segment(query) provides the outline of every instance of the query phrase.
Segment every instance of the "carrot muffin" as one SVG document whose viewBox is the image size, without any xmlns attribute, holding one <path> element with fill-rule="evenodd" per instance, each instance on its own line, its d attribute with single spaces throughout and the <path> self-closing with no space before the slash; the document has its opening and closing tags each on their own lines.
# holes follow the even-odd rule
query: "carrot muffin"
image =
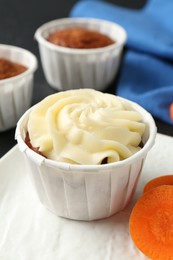
<svg viewBox="0 0 173 260">
<path fill-rule="evenodd" d="M 63 30 L 62 30 L 51 33 L 47 39 L 50 42 L 57 45 L 70 48 L 87 49 L 105 47 L 114 43 L 116 42 L 106 35 L 96 31 L 82 28 L 68 28 Z"/>
<path fill-rule="evenodd" d="M 16 76 L 26 71 L 27 69 L 28 68 L 24 66 L 15 62 L 13 62 L 9 60 L 2 58 L 0 58 L 0 80 L 6 79 L 11 77 Z"/>
<path fill-rule="evenodd" d="M 154 121 L 152 117 L 147 111 L 137 104 L 126 99 L 94 90 L 90 89 L 77 89 L 64 91 L 51 95 L 47 97 L 27 111 L 25 113 L 18 122 L 15 135 L 17 140 L 20 151 L 24 154 L 30 167 L 29 174 L 39 197 L 44 206 L 56 215 L 71 219 L 88 221 L 105 218 L 109 217 L 123 209 L 128 204 L 134 193 L 147 154 L 153 145 L 156 134 L 156 129 Z M 140 146 L 141 138 L 144 145 L 142 150 Z M 28 146 L 27 139 L 29 137 L 30 146 Z M 43 156 L 37 154 L 41 152 Z"/>
</svg>

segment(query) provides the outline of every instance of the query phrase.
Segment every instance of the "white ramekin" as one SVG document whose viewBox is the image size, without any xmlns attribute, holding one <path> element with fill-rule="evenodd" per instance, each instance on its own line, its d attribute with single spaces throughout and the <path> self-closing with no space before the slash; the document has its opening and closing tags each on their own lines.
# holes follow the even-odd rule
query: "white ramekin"
<svg viewBox="0 0 173 260">
<path fill-rule="evenodd" d="M 38 42 L 42 65 L 46 79 L 50 86 L 58 90 L 62 90 L 82 88 L 92 88 L 98 90 L 102 90 L 106 88 L 116 76 L 119 66 L 122 54 L 122 50 L 127 38 L 126 32 L 122 27 L 115 23 L 103 20 L 88 18 L 65 18 L 63 19 L 58 19 L 47 23 L 38 28 L 35 34 L 35 37 Z M 75 49 L 58 46 L 47 41 L 48 34 L 70 27 L 80 27 L 95 30 L 107 35 L 117 42 L 106 47 L 91 49 Z"/>
<path fill-rule="evenodd" d="M 15 62 L 25 66 L 28 68 L 26 71 L 16 76 L 1 80 L 0 81 L 0 132 L 7 130 L 15 126 L 17 122 L 24 112 L 30 107 L 32 98 L 34 73 L 37 68 L 37 59 L 32 53 L 27 50 L 15 46 L 0 44 L 0 58 L 4 58 L 13 62 Z"/>
<path fill-rule="evenodd" d="M 17 125 L 16 132 L 16 137 L 20 151 L 24 153 L 30 167 L 30 176 L 33 182 L 41 202 L 52 212 L 58 216 L 78 220 L 83 220 L 87 221 L 104 218 L 108 217 L 120 211 L 126 206 L 135 190 L 143 165 L 146 155 L 153 145 L 155 140 L 157 130 L 152 116 L 145 110 L 137 104 L 122 98 L 120 98 L 125 104 L 140 112 L 145 123 L 146 127 L 142 140 L 144 147 L 138 152 L 129 158 L 119 162 L 101 165 L 96 165 L 92 166 L 86 165 L 74 165 L 65 163 L 57 162 L 47 159 L 31 150 L 24 142 L 27 130 L 27 123 L 32 107 L 22 116 Z"/>
</svg>

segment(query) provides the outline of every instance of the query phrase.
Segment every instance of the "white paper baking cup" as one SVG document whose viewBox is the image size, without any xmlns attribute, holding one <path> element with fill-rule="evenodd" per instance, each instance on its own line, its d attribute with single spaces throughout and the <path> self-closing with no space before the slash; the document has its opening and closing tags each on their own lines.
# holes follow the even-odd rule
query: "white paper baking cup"
<svg viewBox="0 0 173 260">
<path fill-rule="evenodd" d="M 103 20 L 88 18 L 65 18 L 63 19 L 58 19 L 47 23 L 38 28 L 35 34 L 35 37 L 38 42 L 42 65 L 46 79 L 50 86 L 58 90 L 64 90 L 82 88 L 92 88 L 98 90 L 102 90 L 108 86 L 115 77 L 117 73 L 122 55 L 122 51 L 127 37 L 126 32 L 122 27 L 115 23 Z M 94 49 L 75 49 L 58 46 L 49 42 L 46 40 L 50 33 L 70 27 L 80 27 L 98 31 L 111 37 L 116 43 L 106 47 Z"/>
<path fill-rule="evenodd" d="M 0 58 L 4 58 L 13 62 L 15 62 L 25 66 L 29 69 L 28 70 L 16 76 L 1 80 L 0 81 L 0 132 L 4 131 L 13 127 L 14 127 L 19 119 L 28 108 L 30 107 L 32 98 L 34 73 L 37 68 L 37 60 L 35 56 L 30 52 L 24 49 L 10 45 L 6 45 L 0 44 Z"/>
<path fill-rule="evenodd" d="M 134 103 L 121 98 L 121 102 L 125 102 L 127 106 L 130 106 L 142 114 L 143 120 L 146 124 L 146 129 L 142 139 L 144 146 L 141 150 L 129 158 L 119 162 L 101 165 L 75 165 L 53 161 L 53 160 L 46 159 L 33 151 L 29 148 L 24 141 L 27 130 L 27 122 L 32 108 L 30 109 L 22 116 L 17 125 L 16 132 L 16 137 L 20 151 L 24 152 L 30 167 L 30 175 L 39 197 L 42 203 L 52 212 L 58 216 L 72 219 L 89 221 L 108 217 L 122 210 L 128 203 L 134 191 L 143 166 L 144 160 L 149 150 L 150 150 L 154 143 L 156 135 L 156 127 L 153 118 L 148 112 L 138 105 Z"/>
</svg>

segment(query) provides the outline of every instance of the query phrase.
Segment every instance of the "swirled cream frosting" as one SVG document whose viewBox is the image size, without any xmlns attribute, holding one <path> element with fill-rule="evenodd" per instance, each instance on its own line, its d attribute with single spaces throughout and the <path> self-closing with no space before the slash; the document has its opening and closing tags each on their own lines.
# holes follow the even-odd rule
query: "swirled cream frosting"
<svg viewBox="0 0 173 260">
<path fill-rule="evenodd" d="M 28 119 L 28 129 L 31 145 L 38 148 L 41 153 L 46 157 L 53 160 L 75 164 L 92 165 L 116 162 L 125 159 L 129 157 L 141 149 L 140 147 L 141 139 L 145 129 L 145 125 L 142 121 L 141 115 L 119 99 L 117 96 L 100 92 L 92 89 L 80 89 L 76 90 L 70 90 L 57 93 L 49 96 L 33 107 Z"/>
</svg>

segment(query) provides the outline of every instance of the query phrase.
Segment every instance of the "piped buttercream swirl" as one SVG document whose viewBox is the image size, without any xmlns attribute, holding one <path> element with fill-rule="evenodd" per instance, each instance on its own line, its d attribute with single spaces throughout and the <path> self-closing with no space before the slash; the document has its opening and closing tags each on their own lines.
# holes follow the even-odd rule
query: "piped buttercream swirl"
<svg viewBox="0 0 173 260">
<path fill-rule="evenodd" d="M 28 131 L 31 143 L 33 147 L 39 147 L 39 151 L 48 158 L 53 160 L 75 164 L 90 165 L 100 164 L 104 162 L 109 163 L 116 162 L 127 158 L 141 149 L 139 146 L 145 129 L 145 125 L 139 112 L 135 111 L 122 101 L 116 96 L 110 94 L 106 94 L 92 89 L 79 89 L 60 92 L 49 96 L 33 107 L 28 120 Z"/>
</svg>

